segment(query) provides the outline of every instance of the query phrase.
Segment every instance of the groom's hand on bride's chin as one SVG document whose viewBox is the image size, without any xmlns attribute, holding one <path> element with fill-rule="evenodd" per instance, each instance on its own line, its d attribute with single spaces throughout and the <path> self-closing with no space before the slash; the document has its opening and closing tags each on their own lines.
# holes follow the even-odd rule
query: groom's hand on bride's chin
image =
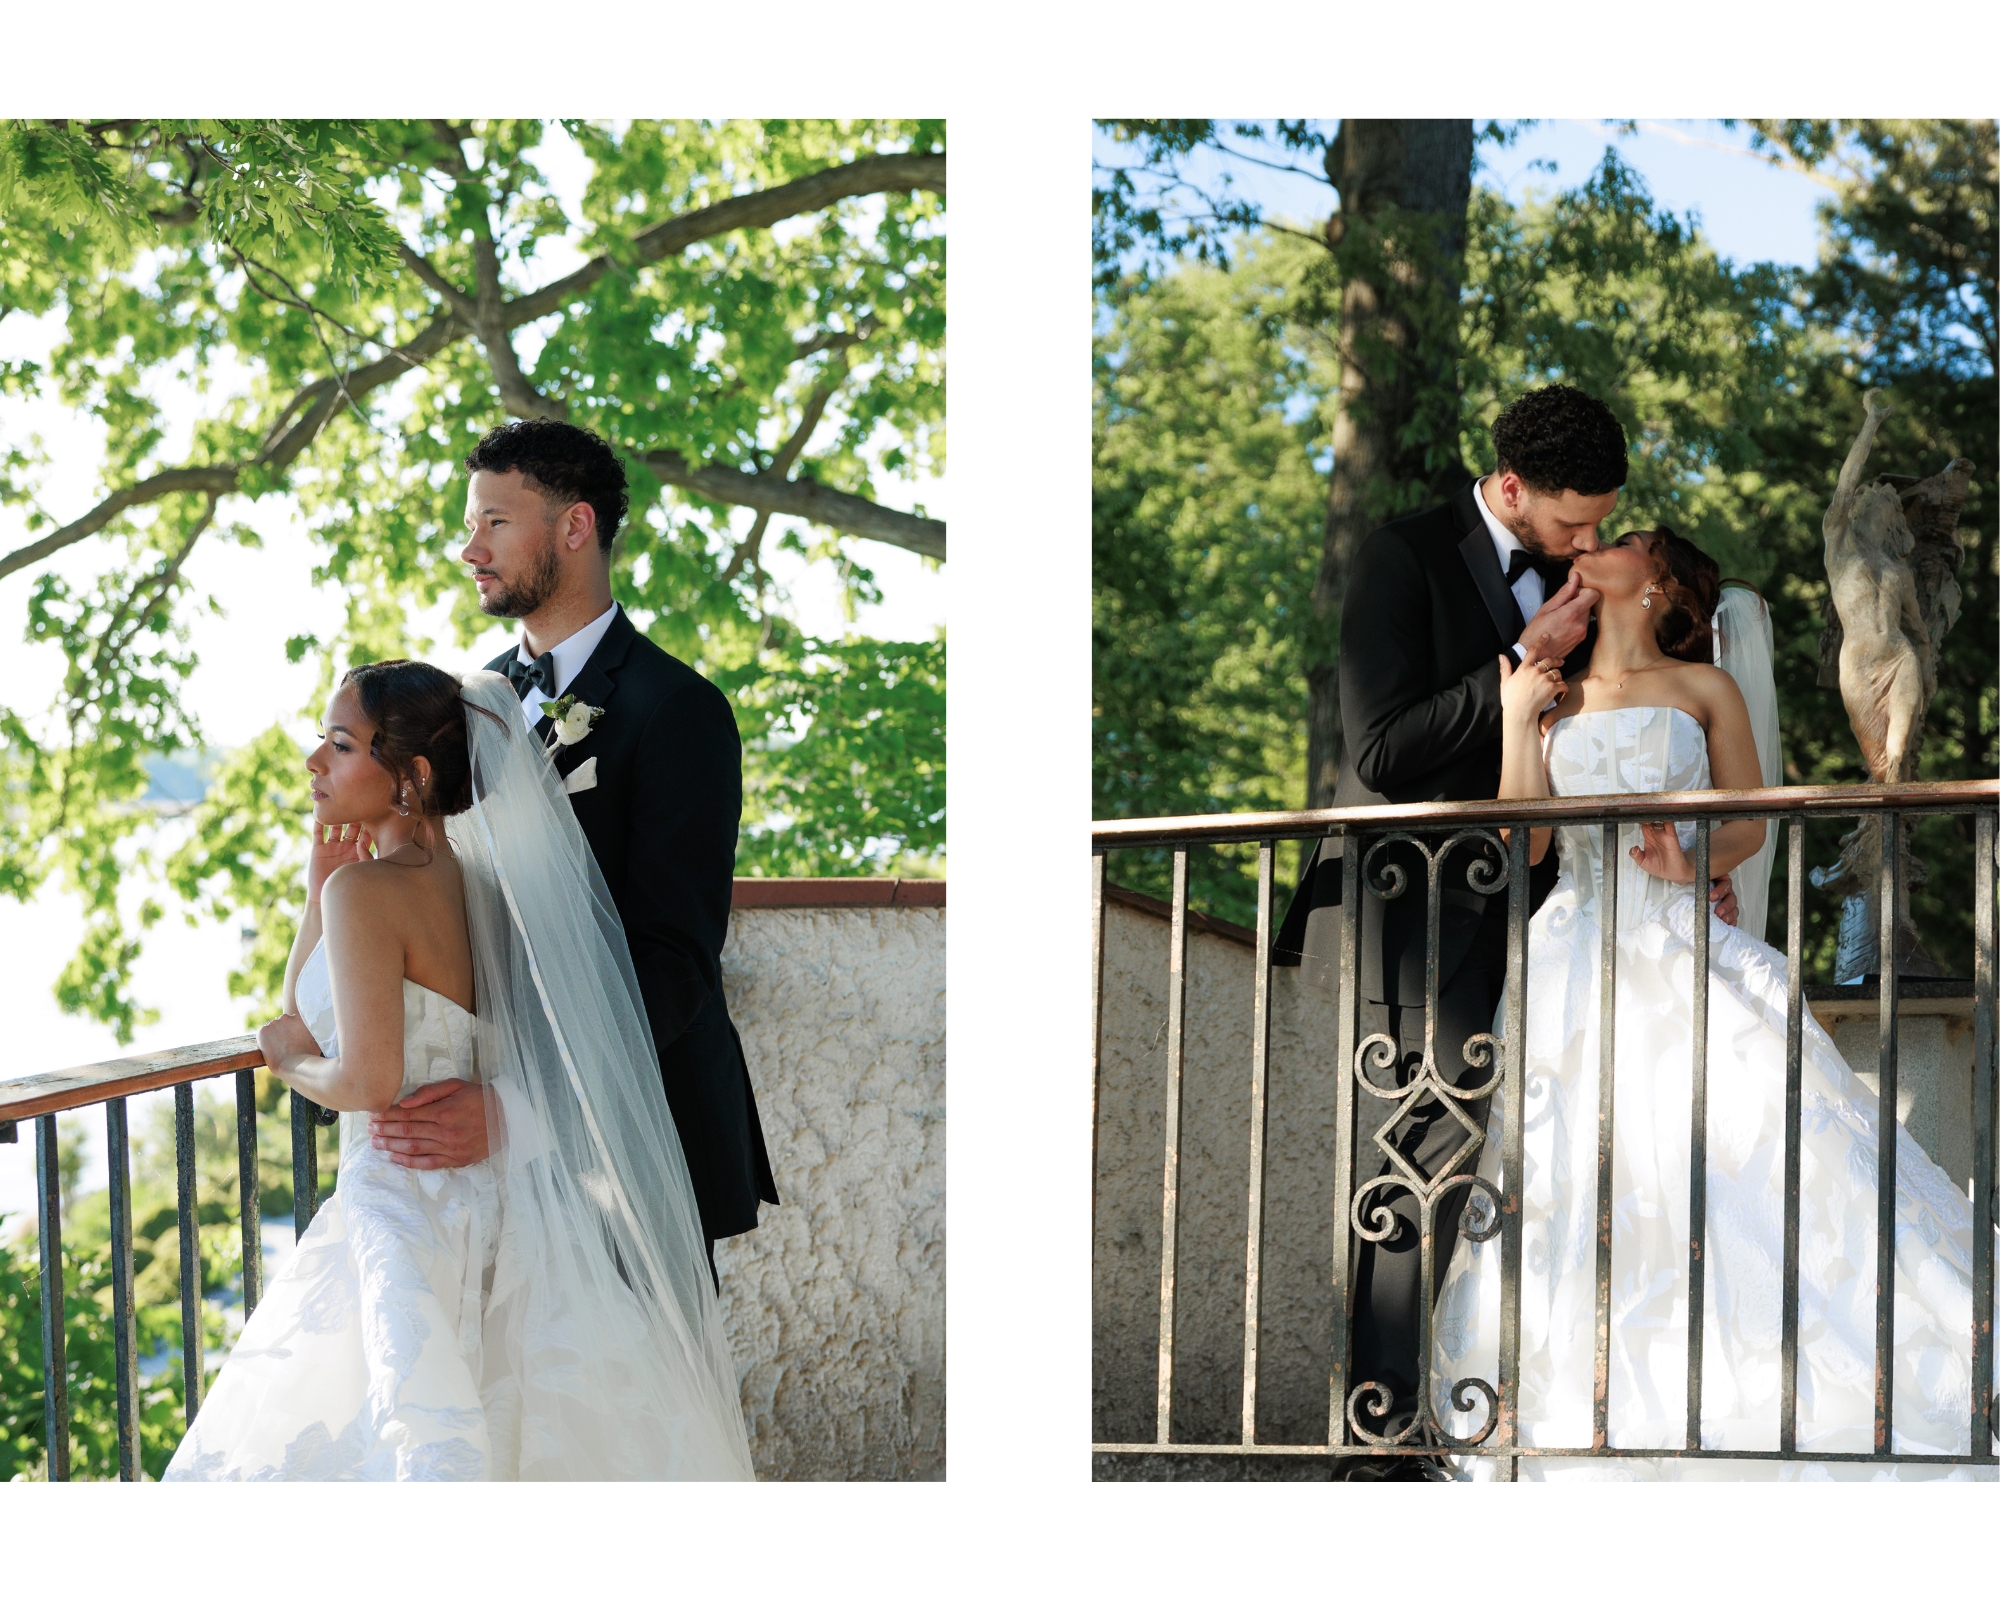
<svg viewBox="0 0 2000 1600">
<path fill-rule="evenodd" d="M 1587 632 L 1591 611 L 1599 597 L 1598 592 L 1583 587 L 1573 566 L 1562 586 L 1549 596 L 1523 630 L 1519 640 L 1524 652 L 1524 665 L 1545 659 L 1562 660 L 1582 642 Z"/>
<path fill-rule="evenodd" d="M 425 1085 L 384 1112 L 371 1116 L 371 1143 L 396 1164 L 415 1169 L 445 1169 L 469 1166 L 486 1159 L 489 1153 L 488 1115 L 484 1095 L 474 1084 L 456 1079 Z"/>
</svg>

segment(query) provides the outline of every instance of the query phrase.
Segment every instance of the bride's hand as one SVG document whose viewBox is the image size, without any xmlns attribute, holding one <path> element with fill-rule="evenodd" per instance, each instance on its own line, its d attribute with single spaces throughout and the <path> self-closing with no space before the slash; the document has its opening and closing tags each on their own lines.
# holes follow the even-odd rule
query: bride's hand
<svg viewBox="0 0 2000 1600">
<path fill-rule="evenodd" d="M 1560 700 L 1568 691 L 1563 679 L 1561 660 L 1553 658 L 1531 661 L 1517 668 L 1510 653 L 1504 652 L 1499 656 L 1503 713 L 1519 721 L 1535 722 L 1552 700 Z"/>
<path fill-rule="evenodd" d="M 1643 844 L 1633 847 L 1628 853 L 1637 865 L 1650 875 L 1675 883 L 1692 883 L 1694 875 L 1693 866 L 1682 850 L 1676 828 L 1672 823 L 1639 823 Z"/>
<path fill-rule="evenodd" d="M 258 1043 L 266 1066 L 274 1070 L 280 1068 L 285 1061 L 295 1056 L 319 1054 L 319 1046 L 298 1014 L 287 1012 L 263 1025 L 257 1032 Z"/>
<path fill-rule="evenodd" d="M 309 905 L 317 903 L 326 880 L 339 866 L 371 859 L 372 841 L 365 829 L 358 824 L 343 824 L 324 826 L 315 823 L 312 828 L 312 843 L 306 871 L 306 888 Z"/>
</svg>

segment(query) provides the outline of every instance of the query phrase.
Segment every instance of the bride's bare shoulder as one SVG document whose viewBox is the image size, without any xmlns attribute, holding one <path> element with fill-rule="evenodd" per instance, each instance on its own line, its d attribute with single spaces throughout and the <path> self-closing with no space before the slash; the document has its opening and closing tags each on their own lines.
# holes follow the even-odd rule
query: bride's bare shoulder
<svg viewBox="0 0 2000 1600">
<path fill-rule="evenodd" d="M 1680 667 L 1676 675 L 1680 685 L 1694 698 L 1700 702 L 1704 711 L 1741 707 L 1743 703 L 1741 692 L 1734 678 L 1721 667 L 1709 663 L 1689 662 Z"/>
<path fill-rule="evenodd" d="M 441 852 L 429 862 L 377 859 L 347 863 L 328 876 L 323 892 L 323 904 L 350 918 L 371 922 L 399 920 L 424 907 L 442 891 L 456 891 L 460 882 L 460 868 L 448 852 Z"/>
</svg>

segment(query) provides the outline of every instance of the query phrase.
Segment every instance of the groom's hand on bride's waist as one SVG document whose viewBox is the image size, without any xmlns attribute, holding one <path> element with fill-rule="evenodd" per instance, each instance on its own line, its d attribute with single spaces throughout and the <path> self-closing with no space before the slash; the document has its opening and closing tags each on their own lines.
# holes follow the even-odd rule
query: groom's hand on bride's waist
<svg viewBox="0 0 2000 1600">
<path fill-rule="evenodd" d="M 1734 927 L 1738 921 L 1738 903 L 1729 874 L 1711 880 L 1710 899 L 1714 915 L 1725 924 Z"/>
<path fill-rule="evenodd" d="M 370 1116 L 371 1143 L 396 1164 L 415 1169 L 442 1169 L 469 1166 L 485 1160 L 490 1153 L 488 1111 L 485 1094 L 473 1083 L 455 1079 L 425 1085 L 387 1110 Z"/>
<path fill-rule="evenodd" d="M 1583 587 L 1573 566 L 1562 586 L 1549 596 L 1522 630 L 1519 643 L 1524 653 L 1523 665 L 1546 659 L 1562 660 L 1582 642 L 1587 632 L 1592 608 L 1599 597 L 1599 592 Z"/>
</svg>

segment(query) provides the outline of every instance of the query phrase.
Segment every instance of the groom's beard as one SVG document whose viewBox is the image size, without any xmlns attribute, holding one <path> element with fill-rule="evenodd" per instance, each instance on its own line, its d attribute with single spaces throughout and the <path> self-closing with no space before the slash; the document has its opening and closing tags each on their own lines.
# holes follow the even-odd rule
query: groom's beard
<svg viewBox="0 0 2000 1600">
<path fill-rule="evenodd" d="M 533 614 L 556 592 L 560 579 L 555 533 L 551 530 L 545 543 L 527 572 L 515 582 L 498 581 L 479 601 L 481 610 L 488 615 L 505 618 L 519 618 Z M 492 573 L 492 568 L 475 570 Z"/>
<path fill-rule="evenodd" d="M 1524 514 L 1511 520 L 1503 518 L 1502 522 L 1530 553 L 1544 562 L 1561 564 L 1565 569 L 1577 553 L 1573 548 L 1566 548 L 1558 552 L 1551 552 L 1546 546 L 1542 537 Z"/>
</svg>

